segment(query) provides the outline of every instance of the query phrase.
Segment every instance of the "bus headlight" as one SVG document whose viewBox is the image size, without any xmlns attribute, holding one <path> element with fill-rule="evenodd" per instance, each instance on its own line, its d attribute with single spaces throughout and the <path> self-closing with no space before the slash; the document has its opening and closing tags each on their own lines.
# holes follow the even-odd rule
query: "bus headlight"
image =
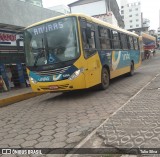
<svg viewBox="0 0 160 157">
<path fill-rule="evenodd" d="M 38 82 L 36 80 L 31 77 L 29 78 L 32 83 L 36 84 Z"/>
<path fill-rule="evenodd" d="M 72 80 L 78 77 L 84 70 L 84 68 L 81 68 L 79 69 L 72 74 L 72 75 L 67 79 Z"/>
</svg>

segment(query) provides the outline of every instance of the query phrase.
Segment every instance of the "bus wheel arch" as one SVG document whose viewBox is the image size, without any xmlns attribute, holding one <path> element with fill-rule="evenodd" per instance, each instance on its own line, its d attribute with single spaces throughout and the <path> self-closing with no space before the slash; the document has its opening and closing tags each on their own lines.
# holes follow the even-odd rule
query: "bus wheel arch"
<svg viewBox="0 0 160 157">
<path fill-rule="evenodd" d="M 108 88 L 110 83 L 110 71 L 108 66 L 106 65 L 105 64 L 102 68 L 101 73 L 101 82 L 98 86 L 99 89 L 104 90 Z"/>
</svg>

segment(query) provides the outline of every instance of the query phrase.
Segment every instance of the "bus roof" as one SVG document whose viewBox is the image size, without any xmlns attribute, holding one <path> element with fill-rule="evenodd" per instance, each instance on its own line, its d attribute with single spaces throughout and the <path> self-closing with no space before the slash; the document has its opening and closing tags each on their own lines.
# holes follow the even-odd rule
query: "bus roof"
<svg viewBox="0 0 160 157">
<path fill-rule="evenodd" d="M 79 17 L 86 18 L 88 20 L 96 23 L 107 27 L 113 29 L 124 33 L 130 35 L 137 37 L 139 37 L 138 35 L 134 33 L 121 28 L 117 26 L 115 26 L 113 25 L 98 19 L 87 15 L 85 14 L 79 13 L 75 13 L 77 14 L 68 14 L 55 17 L 44 20 L 33 24 L 27 27 L 26 29 L 36 26 L 41 25 L 39 24 L 43 24 L 47 22 L 48 22 L 62 18 L 74 16 Z"/>
</svg>

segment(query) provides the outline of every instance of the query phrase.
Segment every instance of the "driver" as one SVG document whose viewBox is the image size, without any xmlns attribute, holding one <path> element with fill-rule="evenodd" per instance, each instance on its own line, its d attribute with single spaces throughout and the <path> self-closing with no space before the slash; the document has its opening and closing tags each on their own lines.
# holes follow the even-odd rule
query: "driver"
<svg viewBox="0 0 160 157">
<path fill-rule="evenodd" d="M 59 48 L 57 48 L 56 51 L 56 55 L 59 59 L 63 61 L 64 59 L 64 54 L 65 48 L 61 47 Z"/>
</svg>

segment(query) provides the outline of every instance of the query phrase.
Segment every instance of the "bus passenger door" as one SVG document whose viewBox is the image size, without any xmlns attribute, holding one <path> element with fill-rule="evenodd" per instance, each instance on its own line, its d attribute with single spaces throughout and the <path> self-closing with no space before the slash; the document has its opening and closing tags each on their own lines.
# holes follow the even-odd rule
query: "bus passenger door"
<svg viewBox="0 0 160 157">
<path fill-rule="evenodd" d="M 86 86 L 87 88 L 91 87 L 100 83 L 101 77 L 101 69 L 99 56 L 96 48 L 95 35 L 95 31 L 93 25 L 89 23 L 87 23 L 87 27 L 86 28 L 82 28 L 82 35 L 84 56 L 87 67 L 85 72 Z"/>
<path fill-rule="evenodd" d="M 89 55 L 91 56 L 87 58 L 86 59 L 87 65 L 87 69 L 85 75 L 86 80 L 86 84 L 87 88 L 91 87 L 100 83 L 101 75 L 101 71 L 99 59 L 98 52 L 95 50 L 85 50 L 84 54 L 85 53 Z"/>
</svg>

